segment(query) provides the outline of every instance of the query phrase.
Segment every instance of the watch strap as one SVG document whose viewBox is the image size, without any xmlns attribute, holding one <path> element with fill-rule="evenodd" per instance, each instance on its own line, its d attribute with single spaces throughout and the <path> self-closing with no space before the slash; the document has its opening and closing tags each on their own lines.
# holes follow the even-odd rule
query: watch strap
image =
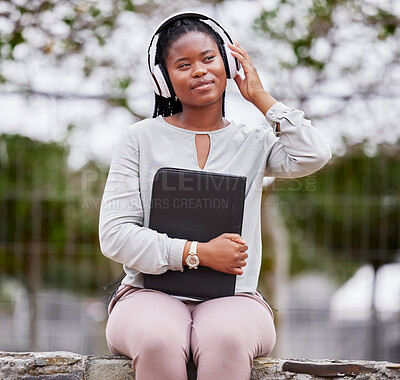
<svg viewBox="0 0 400 380">
<path fill-rule="evenodd" d="M 198 242 L 196 241 L 192 241 L 190 246 L 189 253 L 190 255 L 194 254 L 197 255 L 197 246 Z"/>
</svg>

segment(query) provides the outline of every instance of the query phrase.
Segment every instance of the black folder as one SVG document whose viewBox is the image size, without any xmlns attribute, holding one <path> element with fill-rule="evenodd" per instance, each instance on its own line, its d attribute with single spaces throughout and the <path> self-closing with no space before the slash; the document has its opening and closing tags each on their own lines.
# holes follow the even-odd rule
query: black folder
<svg viewBox="0 0 400 380">
<path fill-rule="evenodd" d="M 191 241 L 206 242 L 226 232 L 241 234 L 242 227 L 245 193 L 246 177 L 202 171 L 189 170 L 177 168 L 163 167 L 156 172 L 153 183 L 149 227 L 161 233 L 166 233 L 169 237 L 186 239 Z M 235 275 L 223 273 L 204 266 L 200 265 L 198 269 L 189 269 L 186 265 L 183 272 L 170 270 L 159 275 L 144 274 L 144 288 L 156 289 L 172 295 L 194 298 L 203 300 L 220 297 L 234 295 L 236 279 Z"/>
</svg>

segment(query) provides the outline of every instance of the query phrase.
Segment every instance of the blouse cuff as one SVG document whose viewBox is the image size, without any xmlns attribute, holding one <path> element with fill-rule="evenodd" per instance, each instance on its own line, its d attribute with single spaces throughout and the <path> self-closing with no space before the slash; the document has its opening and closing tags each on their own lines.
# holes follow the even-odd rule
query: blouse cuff
<svg viewBox="0 0 400 380">
<path fill-rule="evenodd" d="M 267 111 L 266 116 L 265 114 L 267 120 L 273 129 L 275 136 L 279 137 L 281 135 L 282 131 L 277 131 L 277 124 L 280 123 L 282 118 L 285 118 L 289 120 L 292 124 L 296 125 L 294 120 L 292 121 L 291 122 L 290 118 L 295 115 L 291 115 L 292 112 L 293 114 L 293 110 L 282 103 L 281 102 L 277 102 Z"/>
<path fill-rule="evenodd" d="M 176 270 L 183 271 L 182 259 L 185 245 L 187 240 L 183 239 L 173 238 L 172 239 L 169 251 L 169 264 L 170 270 Z"/>
</svg>

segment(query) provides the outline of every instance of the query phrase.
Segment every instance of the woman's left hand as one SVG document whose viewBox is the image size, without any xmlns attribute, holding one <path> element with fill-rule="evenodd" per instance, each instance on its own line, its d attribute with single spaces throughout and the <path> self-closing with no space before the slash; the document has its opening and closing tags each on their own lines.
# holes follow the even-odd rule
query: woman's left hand
<svg viewBox="0 0 400 380">
<path fill-rule="evenodd" d="M 234 79 L 243 97 L 247 100 L 253 103 L 253 100 L 259 93 L 264 91 L 261 81 L 249 55 L 241 45 L 237 42 L 235 42 L 235 45 L 229 43 L 229 46 L 233 53 L 232 55 L 239 60 L 242 66 L 245 77 L 244 80 L 238 73 Z"/>
<path fill-rule="evenodd" d="M 243 47 L 239 43 L 235 41 L 235 45 L 228 43 L 234 57 L 238 59 L 242 66 L 244 74 L 244 79 L 238 72 L 234 79 L 243 97 L 247 100 L 252 103 L 264 114 L 277 100 L 272 97 L 266 90 L 265 92 L 257 71 L 249 55 Z"/>
</svg>

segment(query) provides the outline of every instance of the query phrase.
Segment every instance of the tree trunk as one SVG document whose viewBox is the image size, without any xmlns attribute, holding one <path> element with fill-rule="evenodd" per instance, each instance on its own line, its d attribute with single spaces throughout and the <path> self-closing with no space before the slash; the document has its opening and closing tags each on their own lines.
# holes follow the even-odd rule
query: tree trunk
<svg viewBox="0 0 400 380">
<path fill-rule="evenodd" d="M 261 275 L 259 283 L 259 287 L 272 307 L 278 310 L 275 314 L 275 323 L 277 331 L 277 343 L 274 350 L 274 356 L 280 356 L 284 351 L 285 332 L 284 323 L 284 314 L 288 307 L 287 302 L 287 294 L 286 287 L 288 282 L 290 253 L 289 248 L 289 240 L 287 230 L 283 218 L 279 209 L 278 200 L 276 196 L 270 194 L 270 189 L 266 189 L 263 194 L 262 208 L 261 212 L 262 228 L 263 252 L 263 262 Z"/>
</svg>

